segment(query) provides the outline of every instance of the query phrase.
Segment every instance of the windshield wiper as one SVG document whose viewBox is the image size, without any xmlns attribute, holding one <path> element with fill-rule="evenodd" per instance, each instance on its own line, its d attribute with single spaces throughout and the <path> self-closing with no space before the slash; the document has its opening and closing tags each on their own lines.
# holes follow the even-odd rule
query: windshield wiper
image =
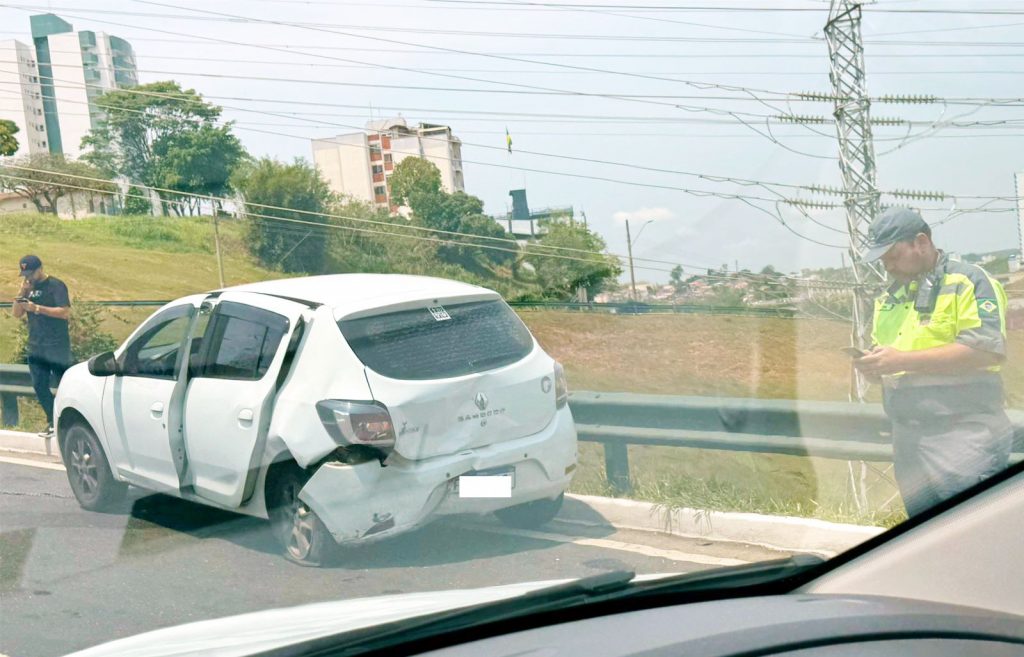
<svg viewBox="0 0 1024 657">
<path fill-rule="evenodd" d="M 715 590 L 719 591 L 737 589 L 788 579 L 824 563 L 823 559 L 807 555 L 798 555 L 789 558 L 695 572 L 638 582 L 634 581 L 635 573 L 628 571 L 612 571 L 537 590 L 512 598 L 416 617 L 310 640 L 260 654 L 275 657 L 306 657 L 359 655 L 379 651 L 403 655 L 406 647 L 420 653 L 440 646 L 428 646 L 423 642 L 445 636 L 457 635 L 466 641 L 465 631 L 494 623 L 524 618 L 552 611 L 562 611 L 600 602 L 640 599 L 658 596 L 678 597 L 675 601 L 679 603 L 687 602 L 687 594 Z"/>
<path fill-rule="evenodd" d="M 505 361 L 518 355 L 519 351 L 510 351 L 501 353 L 467 361 L 469 366 L 474 369 L 484 365 L 489 365 Z"/>
</svg>

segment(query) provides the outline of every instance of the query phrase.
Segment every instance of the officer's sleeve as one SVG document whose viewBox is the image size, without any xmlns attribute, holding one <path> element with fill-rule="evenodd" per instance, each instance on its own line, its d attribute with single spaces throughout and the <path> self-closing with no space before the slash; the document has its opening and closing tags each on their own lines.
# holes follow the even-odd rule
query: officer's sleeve
<svg viewBox="0 0 1024 657">
<path fill-rule="evenodd" d="M 69 293 L 66 285 L 62 281 L 53 291 L 53 295 L 55 307 L 70 307 L 70 302 Z"/>
<path fill-rule="evenodd" d="M 1001 285 L 979 269 L 970 275 L 972 286 L 965 285 L 958 296 L 957 331 L 956 342 L 979 350 L 1006 356 L 1006 338 L 1005 329 L 1007 298 Z"/>
</svg>

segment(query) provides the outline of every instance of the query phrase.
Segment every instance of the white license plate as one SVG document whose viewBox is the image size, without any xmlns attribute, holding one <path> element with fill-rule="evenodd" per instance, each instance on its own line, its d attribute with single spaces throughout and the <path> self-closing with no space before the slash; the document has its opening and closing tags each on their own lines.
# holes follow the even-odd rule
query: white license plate
<svg viewBox="0 0 1024 657">
<path fill-rule="evenodd" d="M 515 474 L 513 469 L 508 471 L 491 474 L 477 473 L 458 477 L 455 483 L 459 498 L 510 498 L 515 484 Z"/>
</svg>

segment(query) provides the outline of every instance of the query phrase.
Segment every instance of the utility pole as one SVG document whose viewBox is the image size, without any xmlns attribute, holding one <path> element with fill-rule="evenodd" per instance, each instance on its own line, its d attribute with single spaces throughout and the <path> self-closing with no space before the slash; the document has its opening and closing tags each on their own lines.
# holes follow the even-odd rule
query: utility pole
<svg viewBox="0 0 1024 657">
<path fill-rule="evenodd" d="M 871 301 L 868 289 L 884 281 L 884 274 L 863 260 L 867 239 L 867 229 L 879 210 L 879 194 L 876 182 L 876 166 L 870 115 L 870 102 L 867 94 L 863 43 L 861 34 L 862 0 L 832 0 L 824 32 L 830 56 L 830 76 L 834 98 L 834 114 L 839 146 L 839 163 L 844 185 L 847 226 L 855 287 L 853 309 L 853 342 L 857 347 L 866 348 L 869 344 Z M 863 402 L 868 383 L 857 373 L 851 396 Z"/>
<path fill-rule="evenodd" d="M 637 294 L 633 260 L 632 247 L 633 242 L 631 238 L 629 222 L 627 219 L 625 222 L 626 226 L 628 254 L 631 283 L 633 301 L 637 302 Z"/>
<path fill-rule="evenodd" d="M 213 224 L 215 240 L 215 252 L 218 269 L 219 283 L 220 288 L 225 288 L 225 281 L 221 247 L 219 235 L 218 220 L 218 209 L 214 204 L 213 211 Z"/>
</svg>

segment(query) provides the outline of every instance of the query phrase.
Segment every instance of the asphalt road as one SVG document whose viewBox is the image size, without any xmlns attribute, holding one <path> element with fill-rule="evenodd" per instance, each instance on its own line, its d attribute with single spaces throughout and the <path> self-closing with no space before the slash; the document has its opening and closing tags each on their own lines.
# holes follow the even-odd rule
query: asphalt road
<svg viewBox="0 0 1024 657">
<path fill-rule="evenodd" d="M 613 569 L 631 569 L 639 573 L 686 572 L 734 562 L 776 558 L 780 554 L 754 547 L 616 530 L 609 526 L 583 526 L 557 520 L 538 532 L 509 531 L 490 519 L 446 518 L 413 533 L 370 545 L 347 549 L 329 567 L 317 569 L 295 566 L 280 557 L 264 522 L 161 496 L 135 496 L 117 513 L 101 514 L 82 511 L 73 498 L 63 472 L 54 463 L 15 464 L 0 454 L 0 654 L 12 657 L 50 657 L 161 627 L 282 606 L 404 592 L 480 587 L 518 582 L 586 576 Z M 566 517 L 586 517 L 587 509 L 577 502 L 567 502 Z"/>
</svg>

